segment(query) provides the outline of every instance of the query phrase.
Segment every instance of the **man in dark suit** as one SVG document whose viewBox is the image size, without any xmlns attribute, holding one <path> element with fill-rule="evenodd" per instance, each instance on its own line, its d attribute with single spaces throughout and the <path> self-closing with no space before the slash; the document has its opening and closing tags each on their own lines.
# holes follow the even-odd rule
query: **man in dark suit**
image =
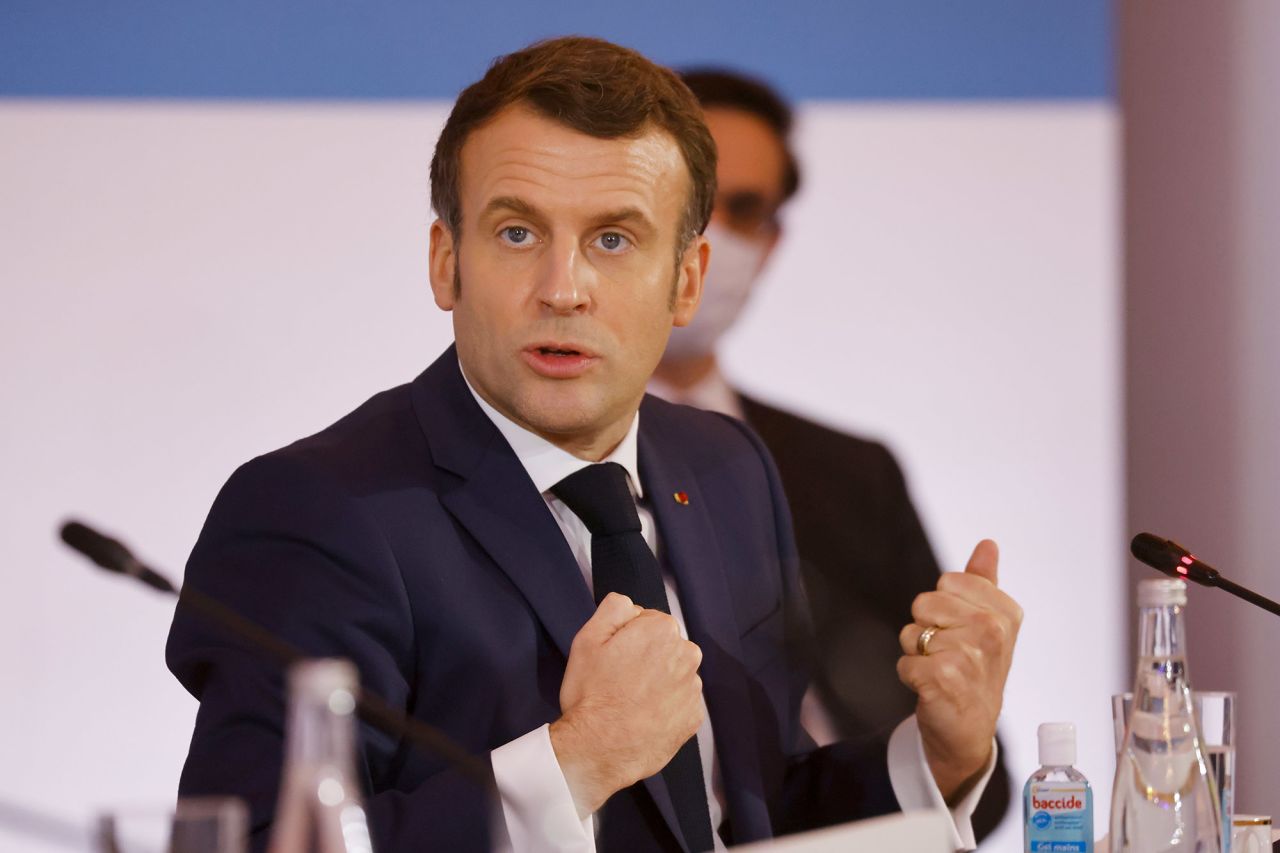
<svg viewBox="0 0 1280 853">
<path fill-rule="evenodd" d="M 671 401 L 698 406 L 743 419 L 759 434 L 775 461 L 789 499 L 804 585 L 810 597 L 814 635 L 812 692 L 806 697 L 801 721 L 820 745 L 837 740 L 885 740 L 914 704 L 916 695 L 899 680 L 895 662 L 899 628 L 910 619 L 913 599 L 937 586 L 940 570 L 894 455 L 882 443 L 843 433 L 745 395 L 730 386 L 718 367 L 716 345 L 737 319 L 782 235 L 779 212 L 800 188 L 800 168 L 789 141 L 793 118 L 790 106 L 768 84 L 728 69 L 687 70 L 682 77 L 704 107 L 705 118 L 717 147 L 717 197 L 708 231 L 715 253 L 699 312 L 692 324 L 675 330 L 648 390 Z M 999 763 L 972 818 L 978 841 L 994 830 L 1009 809 L 1011 791 L 1007 770 Z"/>
<path fill-rule="evenodd" d="M 916 601 L 915 621 L 902 630 L 900 668 L 920 697 L 890 744 L 811 747 L 796 721 L 803 686 L 787 654 L 807 630 L 787 506 L 769 455 L 751 431 L 730 419 L 645 398 L 643 390 L 673 327 L 687 324 L 697 309 L 710 250 L 703 236 L 714 189 L 715 153 L 696 101 L 675 76 L 633 52 L 595 39 L 549 41 L 503 58 L 461 95 L 440 137 L 432 167 L 431 283 L 436 303 L 453 314 L 456 344 L 411 384 L 379 394 L 327 430 L 242 466 L 220 494 L 188 564 L 187 581 L 314 654 L 350 657 L 369 688 L 443 731 L 489 764 L 503 798 L 493 843 L 510 849 L 702 850 L 901 808 L 952 807 L 962 845 L 973 803 L 992 770 L 994 727 L 1021 612 L 996 586 L 995 545 L 981 542 L 967 570 Z M 280 674 L 179 607 L 168 645 L 169 666 L 201 703 L 181 793 L 235 793 L 248 799 L 259 839 L 268 832 L 278 784 L 281 726 Z M 357 753 L 378 850 L 479 849 L 487 844 L 486 796 L 440 761 L 366 729 Z"/>
</svg>

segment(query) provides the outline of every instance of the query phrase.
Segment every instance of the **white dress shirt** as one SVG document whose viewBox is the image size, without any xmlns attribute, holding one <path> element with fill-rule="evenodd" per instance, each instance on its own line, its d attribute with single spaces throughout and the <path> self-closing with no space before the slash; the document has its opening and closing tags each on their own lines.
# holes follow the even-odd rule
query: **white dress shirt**
<svg viewBox="0 0 1280 853">
<path fill-rule="evenodd" d="M 522 852 L 596 851 L 593 819 L 580 819 L 570 791 L 551 744 L 547 724 L 491 751 L 491 763 L 502 798 L 503 821 L 495 821 L 494 849 Z M 586 583 L 591 588 L 590 533 L 580 519 L 549 491 L 558 481 L 593 463 L 574 456 L 506 418 L 477 394 L 468 379 L 468 387 L 480 407 L 503 435 L 546 502 L 576 558 Z M 948 808 L 929 771 L 913 715 L 895 729 L 888 746 L 889 778 L 902 811 Z M 637 462 L 638 412 L 623 440 L 603 461 L 619 463 L 627 472 L 642 525 L 642 536 L 662 561 L 653 516 L 644 504 Z M 713 832 L 718 829 L 725 810 L 709 714 L 697 732 Z M 956 849 L 970 849 L 975 845 L 969 819 L 995 766 L 994 753 L 978 785 L 952 810 Z M 677 592 L 670 575 L 664 569 L 664 582 L 671 613 L 687 637 Z M 725 849 L 717 830 L 713 835 L 717 851 Z"/>
</svg>

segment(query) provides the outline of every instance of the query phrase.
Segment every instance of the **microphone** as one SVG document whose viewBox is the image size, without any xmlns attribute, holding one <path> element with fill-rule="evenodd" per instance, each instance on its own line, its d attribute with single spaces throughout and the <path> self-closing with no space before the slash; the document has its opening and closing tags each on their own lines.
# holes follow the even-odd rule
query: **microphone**
<svg viewBox="0 0 1280 853">
<path fill-rule="evenodd" d="M 1222 576 L 1218 570 L 1196 557 L 1187 549 L 1175 541 L 1161 538 L 1150 533 L 1143 532 L 1136 535 L 1131 542 L 1131 554 L 1145 564 L 1171 577 L 1187 580 L 1204 586 L 1220 588 L 1273 614 L 1280 615 L 1280 604 L 1233 582 Z"/>
<path fill-rule="evenodd" d="M 1131 553 L 1140 561 L 1172 577 L 1186 579 L 1205 586 L 1218 586 L 1222 578 L 1217 570 L 1201 561 L 1182 546 L 1172 540 L 1166 540 L 1149 533 L 1138 533 L 1131 542 Z"/>
<path fill-rule="evenodd" d="M 176 593 L 175 587 L 165 578 L 136 559 L 126 547 L 117 540 L 104 535 L 77 521 L 69 521 L 62 526 L 60 533 L 62 541 L 104 569 L 133 577 L 156 590 L 168 593 Z"/>
<path fill-rule="evenodd" d="M 283 667 L 311 656 L 213 598 L 194 589 L 184 588 L 181 592 L 164 576 L 141 563 L 124 544 L 77 521 L 70 521 L 61 526 L 60 535 L 66 544 L 106 570 L 130 576 L 151 587 L 178 597 L 178 606 L 190 607 L 227 631 L 276 659 Z M 502 793 L 497 789 L 490 765 L 476 758 L 440 730 L 407 714 L 364 687 L 360 687 L 357 696 L 357 710 L 362 719 L 384 732 L 443 758 L 453 767 L 485 789 L 501 797 Z"/>
</svg>

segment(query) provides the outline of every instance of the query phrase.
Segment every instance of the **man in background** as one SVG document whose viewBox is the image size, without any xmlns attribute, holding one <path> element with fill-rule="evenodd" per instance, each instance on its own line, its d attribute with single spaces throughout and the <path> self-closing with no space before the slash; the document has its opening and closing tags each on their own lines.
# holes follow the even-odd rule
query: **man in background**
<svg viewBox="0 0 1280 853">
<path fill-rule="evenodd" d="M 717 194 L 707 234 L 714 251 L 699 310 L 691 325 L 675 329 L 649 387 L 650 392 L 670 400 L 743 418 L 760 435 L 776 461 L 789 502 L 815 629 L 814 682 L 803 709 L 803 724 L 820 745 L 840 740 L 884 740 L 915 705 L 915 694 L 899 680 L 894 662 L 899 626 L 910 619 L 912 599 L 936 586 L 940 570 L 895 458 L 883 444 L 836 431 L 744 395 L 732 387 L 720 371 L 715 347 L 739 316 L 782 234 L 779 210 L 800 188 L 800 170 L 789 141 L 793 120 L 789 105 L 765 83 L 730 71 L 706 69 L 686 72 L 681 76 L 703 105 L 705 120 L 718 149 Z M 978 840 L 990 834 L 1008 810 L 1010 791 L 1007 770 L 997 767 L 972 822 Z"/>
</svg>

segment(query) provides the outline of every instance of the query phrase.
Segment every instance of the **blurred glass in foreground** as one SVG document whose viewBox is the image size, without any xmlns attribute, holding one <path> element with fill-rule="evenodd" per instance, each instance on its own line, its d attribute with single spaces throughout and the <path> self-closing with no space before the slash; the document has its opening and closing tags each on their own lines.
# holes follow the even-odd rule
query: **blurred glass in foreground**
<svg viewBox="0 0 1280 853">
<path fill-rule="evenodd" d="M 358 681 L 355 665 L 343 659 L 304 660 L 291 666 L 289 673 L 289 705 L 286 729 L 285 761 L 269 853 L 371 853 L 372 849 L 358 776 L 355 772 L 355 716 Z"/>
<path fill-rule="evenodd" d="M 248 818 L 247 808 L 241 800 L 231 797 L 181 798 L 174 809 L 123 809 L 106 814 L 99 818 L 97 830 L 97 849 L 102 853 L 243 853 L 246 849 Z"/>
</svg>

